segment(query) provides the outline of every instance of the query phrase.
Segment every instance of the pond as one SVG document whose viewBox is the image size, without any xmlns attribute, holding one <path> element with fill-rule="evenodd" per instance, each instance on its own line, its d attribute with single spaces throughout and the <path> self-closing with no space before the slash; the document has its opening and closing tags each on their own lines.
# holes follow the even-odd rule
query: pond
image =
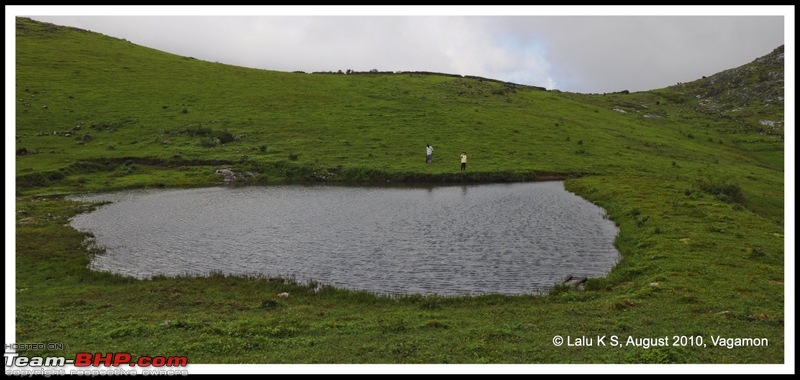
<svg viewBox="0 0 800 380">
<path fill-rule="evenodd" d="M 561 181 L 525 183 L 413 187 L 348 187 L 324 185 L 298 185 L 251 187 L 221 187 L 169 190 L 143 190 L 79 196 L 81 201 L 111 201 L 92 212 L 75 216 L 70 222 L 75 229 L 93 234 L 94 244 L 106 250 L 91 261 L 91 269 L 136 277 L 224 274 L 264 277 L 280 277 L 381 294 L 469 295 L 484 294 L 540 294 L 568 276 L 603 277 L 615 266 L 620 256 L 613 243 L 618 230 L 601 208 L 565 190 Z"/>
</svg>

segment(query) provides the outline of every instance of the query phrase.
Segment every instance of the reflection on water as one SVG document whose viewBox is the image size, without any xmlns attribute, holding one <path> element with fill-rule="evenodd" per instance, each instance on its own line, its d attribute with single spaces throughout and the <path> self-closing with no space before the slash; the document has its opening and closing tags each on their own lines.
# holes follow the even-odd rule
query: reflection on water
<svg viewBox="0 0 800 380">
<path fill-rule="evenodd" d="M 564 190 L 562 182 L 397 188 L 318 186 L 221 187 L 196 189 L 136 191 L 85 196 L 78 199 L 114 201 L 90 213 L 73 217 L 71 226 L 94 234 L 97 244 L 107 252 L 94 258 L 92 269 L 145 278 L 155 275 L 206 275 L 212 273 L 290 277 L 300 282 L 315 280 L 322 284 L 383 294 L 431 294 L 452 295 L 490 293 L 525 294 L 544 292 L 567 275 L 602 277 L 617 263 L 618 253 L 612 243 L 618 231 L 614 223 L 604 218 L 602 209 Z"/>
</svg>

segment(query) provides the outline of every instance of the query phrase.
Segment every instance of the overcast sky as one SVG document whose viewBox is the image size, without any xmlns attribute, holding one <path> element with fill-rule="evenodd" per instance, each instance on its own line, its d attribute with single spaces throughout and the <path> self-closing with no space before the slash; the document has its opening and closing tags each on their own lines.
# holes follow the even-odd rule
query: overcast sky
<svg viewBox="0 0 800 380">
<path fill-rule="evenodd" d="M 370 71 L 427 71 L 477 76 L 571 92 L 595 93 L 650 90 L 697 79 L 746 64 L 769 53 L 794 35 L 793 7 L 782 6 L 760 7 L 543 7 L 535 6 L 513 7 L 270 7 L 60 7 L 19 7 L 16 14 L 47 22 L 90 30 L 163 51 L 209 61 L 256 68 L 283 71 Z"/>
</svg>

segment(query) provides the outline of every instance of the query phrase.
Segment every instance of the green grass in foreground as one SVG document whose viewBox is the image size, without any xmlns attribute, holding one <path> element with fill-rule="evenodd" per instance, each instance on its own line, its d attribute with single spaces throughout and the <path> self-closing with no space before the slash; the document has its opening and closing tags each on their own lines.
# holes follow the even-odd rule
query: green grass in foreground
<svg viewBox="0 0 800 380">
<path fill-rule="evenodd" d="M 64 342 L 65 351 L 29 351 L 22 355 L 73 355 L 78 352 L 128 352 L 134 355 L 186 356 L 194 363 L 784 363 L 784 183 L 782 134 L 758 130 L 758 119 L 783 120 L 783 109 L 747 105 L 732 114 L 701 113 L 688 90 L 670 88 L 634 94 L 578 95 L 476 79 L 430 74 L 361 74 L 351 75 L 284 73 L 240 68 L 171 55 L 93 33 L 17 19 L 16 308 L 17 342 Z M 131 279 L 87 270 L 91 254 L 84 245 L 85 236 L 65 225 L 70 216 L 91 208 L 62 198 L 64 194 L 125 188 L 207 186 L 219 181 L 213 170 L 225 167 L 253 173 L 253 184 L 308 182 L 323 173 L 337 183 L 462 182 L 514 181 L 556 176 L 567 178 L 566 188 L 604 208 L 621 229 L 616 244 L 623 258 L 607 278 L 589 280 L 584 290 L 558 286 L 547 296 L 387 297 L 296 283 L 287 280 L 228 277 Z M 555 347 L 552 337 L 616 335 L 621 339 L 702 336 L 707 347 Z M 768 346 L 727 348 L 712 346 L 712 336 L 768 339 Z M 471 155 L 468 174 L 458 173 L 458 154 L 464 149 Z M 425 143 L 435 146 L 434 165 L 424 165 Z"/>
<path fill-rule="evenodd" d="M 19 342 L 57 341 L 67 344 L 67 357 L 76 352 L 124 351 L 136 355 L 187 355 L 192 363 L 781 363 L 783 348 L 782 273 L 774 268 L 780 268 L 782 238 L 776 230 L 762 229 L 753 215 L 741 215 L 739 227 L 718 225 L 716 214 L 729 210 L 706 200 L 686 200 L 669 213 L 652 219 L 670 220 L 655 237 L 640 233 L 657 227 L 635 227 L 634 218 L 611 214 L 623 220 L 620 250 L 630 252 L 608 278 L 590 281 L 586 291 L 559 287 L 550 296 L 408 297 L 391 298 L 327 288 L 315 293 L 310 286 L 273 279 L 246 279 L 219 275 L 206 278 L 162 278 L 140 281 L 87 270 L 88 258 L 82 234 L 64 226 L 68 216 L 86 207 L 59 199 L 33 198 L 17 205 L 26 217 L 18 219 L 17 252 L 17 321 Z M 550 341 L 556 334 L 573 336 L 617 335 L 621 338 L 652 338 L 675 335 L 702 335 L 709 346 L 711 336 L 768 338 L 770 346 L 728 349 L 722 347 L 624 347 L 612 350 L 595 347 L 554 347 Z M 746 243 L 727 232 L 694 231 L 683 226 L 688 217 L 679 215 L 684 207 L 705 214 L 711 228 L 758 231 L 759 237 Z M 611 187 L 594 185 L 594 194 L 613 191 Z M 292 295 L 287 300 L 276 296 L 284 290 Z M 277 301 L 276 307 L 263 306 L 267 300 Z M 66 354 L 58 350 L 47 354 Z"/>
</svg>

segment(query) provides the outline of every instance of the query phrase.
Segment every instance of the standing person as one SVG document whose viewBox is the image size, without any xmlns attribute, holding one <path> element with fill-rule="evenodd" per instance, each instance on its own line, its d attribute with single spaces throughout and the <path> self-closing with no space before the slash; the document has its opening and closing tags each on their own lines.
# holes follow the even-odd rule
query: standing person
<svg viewBox="0 0 800 380">
<path fill-rule="evenodd" d="M 426 160 L 427 164 L 431 164 L 432 163 L 432 159 L 433 147 L 429 144 L 427 144 L 426 149 Z"/>
<path fill-rule="evenodd" d="M 466 152 L 462 152 L 461 156 L 460 157 L 461 167 L 461 171 L 465 171 L 466 170 L 467 162 L 467 156 Z"/>
</svg>

